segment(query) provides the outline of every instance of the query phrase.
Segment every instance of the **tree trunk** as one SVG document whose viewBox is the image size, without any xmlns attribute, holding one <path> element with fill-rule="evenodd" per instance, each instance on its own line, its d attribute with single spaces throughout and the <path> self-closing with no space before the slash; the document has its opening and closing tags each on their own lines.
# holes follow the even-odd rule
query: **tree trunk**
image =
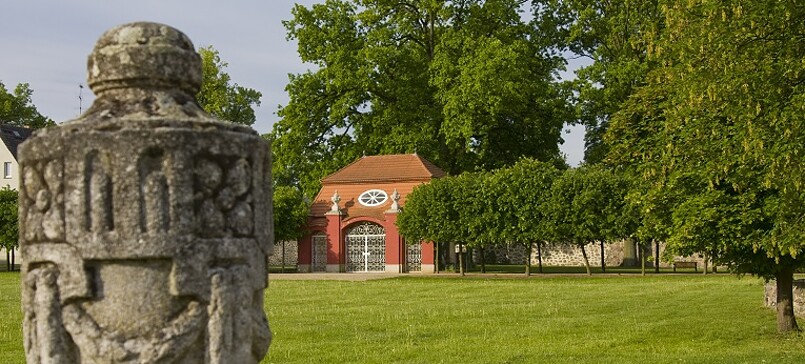
<svg viewBox="0 0 805 364">
<path fill-rule="evenodd" d="M 461 276 L 464 276 L 465 275 L 464 266 L 464 254 L 462 251 L 462 249 L 459 249 L 458 258 L 459 272 Z M 458 246 L 461 248 L 461 245 Z"/>
<path fill-rule="evenodd" d="M 655 273 L 659 273 L 660 271 L 660 262 L 659 241 L 655 241 Z"/>
<path fill-rule="evenodd" d="M 439 248 L 439 244 L 441 243 L 435 242 L 434 244 L 435 256 L 435 273 L 438 274 L 439 274 L 440 270 L 439 264 L 440 264 L 439 254 L 440 256 Z"/>
<path fill-rule="evenodd" d="M 11 269 L 10 252 L 8 248 L 6 248 L 6 254 L 7 252 L 6 256 L 7 266 L 7 271 L 11 271 Z"/>
<path fill-rule="evenodd" d="M 481 273 L 486 273 L 485 268 L 485 252 L 483 247 L 479 247 L 480 256 L 481 260 Z"/>
<path fill-rule="evenodd" d="M 585 247 L 585 245 L 581 245 L 581 250 L 585 266 L 587 274 L 591 276 L 592 274 L 589 261 L 588 258 Z"/>
<path fill-rule="evenodd" d="M 708 274 L 708 258 L 707 254 L 703 254 L 703 274 L 706 275 Z"/>
<path fill-rule="evenodd" d="M 640 243 L 639 246 L 640 253 L 641 267 L 641 275 L 644 276 L 646 275 L 646 250 L 647 250 L 643 243 Z"/>
<path fill-rule="evenodd" d="M 775 273 L 777 293 L 776 303 L 777 311 L 777 329 L 779 333 L 785 333 L 793 331 L 799 331 L 794 314 L 793 305 L 793 268 L 787 267 Z"/>
<path fill-rule="evenodd" d="M 16 269 L 15 264 L 15 250 L 13 247 L 11 250 L 11 271 L 17 270 Z"/>
<path fill-rule="evenodd" d="M 526 247 L 525 269 L 525 274 L 528 278 L 531 274 L 531 261 L 530 261 L 532 250 L 532 243 L 529 242 Z"/>
<path fill-rule="evenodd" d="M 605 250 L 604 241 L 600 241 L 600 252 L 601 258 L 600 256 L 601 261 L 601 265 L 602 273 L 605 273 L 606 271 L 605 258 Z"/>
<path fill-rule="evenodd" d="M 542 258 L 541 249 L 542 241 L 537 241 L 537 245 L 538 263 L 538 271 L 541 275 L 543 272 Z"/>
</svg>

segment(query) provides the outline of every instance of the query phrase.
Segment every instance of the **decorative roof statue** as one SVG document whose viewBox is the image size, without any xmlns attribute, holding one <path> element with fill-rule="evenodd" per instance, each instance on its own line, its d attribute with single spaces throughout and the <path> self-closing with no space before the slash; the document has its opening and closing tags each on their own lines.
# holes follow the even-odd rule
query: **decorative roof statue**
<svg viewBox="0 0 805 364">
<path fill-rule="evenodd" d="M 333 213 L 338 213 L 342 212 L 340 210 L 339 203 L 341 199 L 337 191 L 338 190 L 336 190 L 331 198 L 332 204 L 330 212 Z"/>
</svg>

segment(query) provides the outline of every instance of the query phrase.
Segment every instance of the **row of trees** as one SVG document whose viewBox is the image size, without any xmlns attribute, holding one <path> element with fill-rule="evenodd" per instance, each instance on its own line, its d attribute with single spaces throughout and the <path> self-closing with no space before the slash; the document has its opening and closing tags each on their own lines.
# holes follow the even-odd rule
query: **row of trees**
<svg viewBox="0 0 805 364">
<path fill-rule="evenodd" d="M 527 250 L 526 275 L 530 275 L 530 259 L 532 246 L 541 249 L 546 244 L 571 244 L 581 249 L 587 273 L 592 273 L 585 246 L 598 241 L 603 249 L 604 244 L 631 237 L 634 233 L 634 216 L 626 206 L 626 195 L 629 189 L 628 181 L 610 170 L 595 166 L 567 169 L 531 159 L 523 159 L 512 166 L 488 172 L 465 173 L 454 177 L 446 177 L 418 187 L 410 194 L 397 222 L 401 233 L 411 241 L 453 242 L 481 249 L 488 246 L 502 244 L 522 244 Z"/>
</svg>

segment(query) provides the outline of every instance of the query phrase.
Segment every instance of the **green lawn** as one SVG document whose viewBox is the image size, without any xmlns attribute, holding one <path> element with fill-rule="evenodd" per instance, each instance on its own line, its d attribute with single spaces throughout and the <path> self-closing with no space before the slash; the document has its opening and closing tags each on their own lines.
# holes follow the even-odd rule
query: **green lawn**
<svg viewBox="0 0 805 364">
<path fill-rule="evenodd" d="M 336 281 L 272 281 L 266 296 L 266 306 L 275 337 L 265 363 L 684 363 L 805 363 L 805 336 L 776 334 L 774 312 L 762 307 L 762 283 L 752 278 L 737 279 L 731 275 L 677 275 L 570 277 L 560 275 L 527 279 L 517 278 L 501 279 L 413 276 L 362 282 Z M 19 301 L 19 273 L 0 272 L 0 363 L 23 363 Z"/>
</svg>

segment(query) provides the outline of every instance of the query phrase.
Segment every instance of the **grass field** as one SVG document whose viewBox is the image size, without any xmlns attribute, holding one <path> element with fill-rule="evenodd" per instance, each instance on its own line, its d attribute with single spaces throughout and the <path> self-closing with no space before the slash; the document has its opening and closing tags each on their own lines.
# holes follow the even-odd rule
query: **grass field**
<svg viewBox="0 0 805 364">
<path fill-rule="evenodd" d="M 275 337 L 265 363 L 686 363 L 805 363 L 805 338 L 801 335 L 777 335 L 774 312 L 762 307 L 762 282 L 752 278 L 739 279 L 728 275 L 699 275 L 564 276 L 560 275 L 526 279 L 512 278 L 501 279 L 410 276 L 372 281 L 273 281 L 266 293 L 266 306 Z M 19 300 L 19 273 L 0 272 L 0 363 L 23 363 Z"/>
</svg>

